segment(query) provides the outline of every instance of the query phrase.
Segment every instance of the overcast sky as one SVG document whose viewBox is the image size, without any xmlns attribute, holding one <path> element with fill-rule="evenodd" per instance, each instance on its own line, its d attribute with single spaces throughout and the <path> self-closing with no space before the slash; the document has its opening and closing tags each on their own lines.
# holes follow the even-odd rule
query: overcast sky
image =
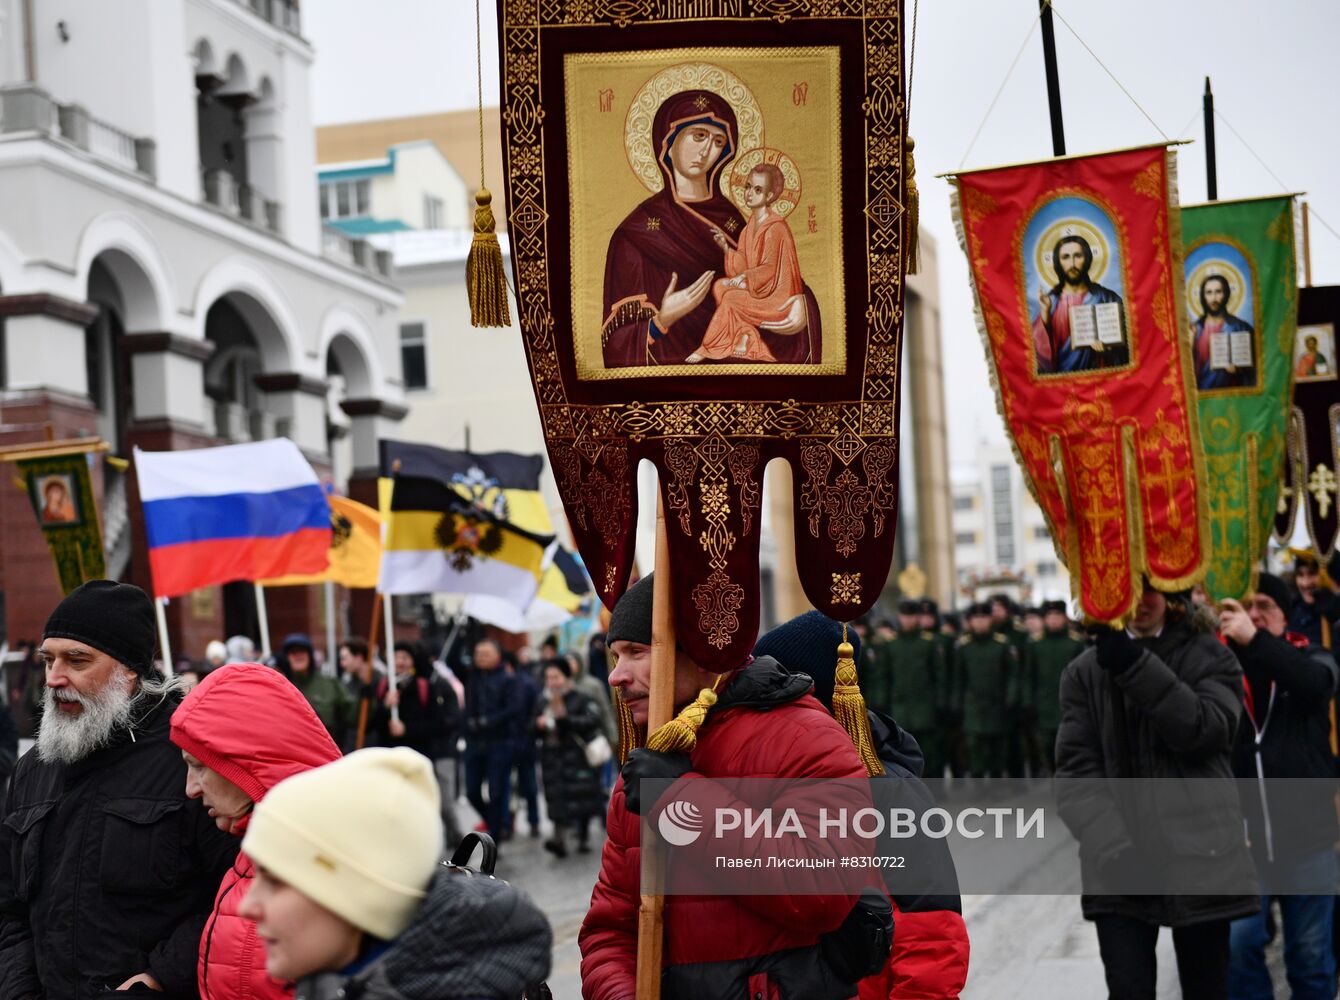
<svg viewBox="0 0 1340 1000">
<path fill-rule="evenodd" d="M 1206 194 L 1200 103 L 1206 74 L 1212 77 L 1217 109 L 1284 183 L 1282 187 L 1221 121 L 1217 133 L 1219 194 L 1222 199 L 1305 190 L 1313 207 L 1312 260 L 1314 284 L 1340 283 L 1340 237 L 1326 231 L 1316 214 L 1340 232 L 1340 131 L 1336 106 L 1340 4 L 1332 0 L 1214 0 L 1123 0 L 1119 3 L 1057 0 L 1057 10 L 1152 118 L 1151 124 L 1058 18 L 1056 30 L 1068 153 L 1095 152 L 1171 138 L 1196 139 L 1180 149 L 1179 166 L 1182 203 L 1201 202 Z M 973 319 L 967 272 L 950 217 L 948 184 L 932 175 L 958 168 L 1011 63 L 1037 19 L 1036 0 L 923 0 L 919 16 L 909 130 L 916 140 L 923 223 L 939 243 L 951 455 L 955 463 L 972 461 L 978 439 L 1003 440 Z M 459 109 L 475 105 L 474 3 L 467 0 L 352 0 L 304 0 L 304 31 L 318 49 L 313 81 L 316 122 L 322 124 Z M 986 166 L 1048 157 L 1052 152 L 1039 32 L 1035 30 L 965 166 Z M 498 102 L 496 22 L 490 0 L 483 0 L 485 102 Z"/>
</svg>

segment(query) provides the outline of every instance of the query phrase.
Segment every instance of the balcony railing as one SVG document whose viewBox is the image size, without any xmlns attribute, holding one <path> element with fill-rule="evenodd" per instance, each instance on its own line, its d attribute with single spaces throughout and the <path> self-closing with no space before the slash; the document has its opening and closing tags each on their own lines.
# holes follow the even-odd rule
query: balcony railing
<svg viewBox="0 0 1340 1000">
<path fill-rule="evenodd" d="M 351 237 L 337 229 L 327 226 L 323 231 L 323 241 L 322 246 L 323 256 L 341 263 L 377 274 L 383 277 L 390 277 L 392 268 L 392 256 L 389 251 L 377 250 L 368 240 Z"/>
<path fill-rule="evenodd" d="M 0 133 L 33 132 L 66 141 L 104 163 L 153 180 L 156 175 L 156 148 L 153 140 L 134 136 L 90 115 L 86 109 L 77 104 L 58 104 L 44 90 L 30 84 L 20 84 L 0 88 Z"/>
<path fill-rule="evenodd" d="M 282 235 L 282 206 L 277 202 L 266 199 L 258 190 L 247 185 L 238 183 L 231 173 L 221 170 L 211 170 L 202 175 L 203 196 L 206 203 L 244 221 L 278 235 Z"/>
</svg>

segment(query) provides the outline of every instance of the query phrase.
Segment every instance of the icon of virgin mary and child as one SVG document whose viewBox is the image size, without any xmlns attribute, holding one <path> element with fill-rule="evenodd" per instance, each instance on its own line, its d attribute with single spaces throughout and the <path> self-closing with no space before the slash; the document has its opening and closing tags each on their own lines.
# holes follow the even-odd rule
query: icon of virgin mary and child
<svg viewBox="0 0 1340 1000">
<path fill-rule="evenodd" d="M 721 174 L 740 152 L 736 115 L 727 100 L 706 90 L 689 90 L 666 98 L 654 116 L 651 139 L 665 186 L 636 207 L 615 230 L 607 252 L 604 289 L 603 357 L 607 368 L 676 364 L 729 363 L 817 363 L 820 359 L 820 317 L 815 297 L 802 278 L 794 239 L 786 221 L 772 207 L 786 186 L 781 169 L 761 162 L 749 175 L 742 199 L 751 214 L 747 220 L 720 189 Z"/>
</svg>

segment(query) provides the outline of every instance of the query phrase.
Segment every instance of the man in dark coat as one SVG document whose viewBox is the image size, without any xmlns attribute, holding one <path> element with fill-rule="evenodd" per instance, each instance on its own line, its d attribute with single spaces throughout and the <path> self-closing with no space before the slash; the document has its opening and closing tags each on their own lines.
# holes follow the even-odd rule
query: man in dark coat
<svg viewBox="0 0 1340 1000">
<path fill-rule="evenodd" d="M 7 797 L 4 822 L 0 827 L 0 998 L 81 998 L 139 985 L 176 997 L 196 997 L 197 946 L 219 882 L 236 854 L 236 844 L 186 793 L 186 765 L 169 738 L 169 719 L 179 700 L 174 686 L 154 671 L 155 625 L 150 599 L 138 587 L 92 580 L 65 597 L 48 620 L 39 652 L 46 668 L 46 702 L 35 749 L 21 760 Z"/>
<path fill-rule="evenodd" d="M 1060 816 L 1080 844 L 1083 917 L 1095 922 L 1110 998 L 1124 1000 L 1154 996 L 1157 975 L 1155 948 L 1160 926 L 1172 927 L 1183 997 L 1222 1000 L 1227 996 L 1230 920 L 1257 912 L 1260 902 L 1242 831 L 1242 818 L 1230 756 L 1241 714 L 1242 674 L 1236 660 L 1209 628 L 1202 630 L 1183 597 L 1169 598 L 1147 586 L 1128 627 L 1095 629 L 1095 643 L 1066 668 L 1061 685 L 1062 719 L 1056 747 L 1056 788 Z"/>
<path fill-rule="evenodd" d="M 1055 744 L 1060 722 L 1060 682 L 1066 666 L 1085 649 L 1081 636 L 1071 629 L 1064 600 L 1051 600 L 1042 605 L 1044 634 L 1024 647 L 1024 671 L 1025 685 L 1031 688 L 1031 703 L 1036 707 L 1036 721 L 1039 739 L 1049 772 L 1055 772 Z"/>
<path fill-rule="evenodd" d="M 1330 652 L 1285 629 L 1289 590 L 1278 577 L 1262 572 L 1247 609 L 1232 599 L 1221 602 L 1220 628 L 1245 672 L 1245 710 L 1232 757 L 1237 778 L 1257 784 L 1257 795 L 1242 795 L 1249 842 L 1262 884 L 1262 912 L 1233 922 L 1231 932 L 1233 1000 L 1271 1000 L 1274 994 L 1264 954 L 1270 936 L 1265 919 L 1273 894 L 1278 901 L 1282 920 L 1285 966 L 1294 999 L 1334 997 L 1336 964 L 1331 942 L 1337 865 L 1333 845 L 1338 831 L 1334 807 L 1334 767 L 1330 751 L 1328 705 L 1337 683 L 1337 666 Z"/>
<path fill-rule="evenodd" d="M 466 746 L 464 764 L 467 798 L 488 826 L 488 832 L 498 844 L 510 829 L 510 789 L 515 751 L 515 729 L 521 708 L 514 678 L 504 669 L 501 646 L 494 639 L 482 639 L 475 645 L 472 666 L 464 675 Z M 484 799 L 483 788 L 487 780 L 488 800 Z"/>
<path fill-rule="evenodd" d="M 1294 584 L 1298 595 L 1287 608 L 1289 630 L 1301 634 L 1314 646 L 1327 646 L 1328 632 L 1333 631 L 1332 624 L 1340 615 L 1340 604 L 1334 592 L 1321 584 L 1321 568 L 1318 560 L 1310 553 L 1304 552 L 1296 556 L 1294 570 Z"/>
</svg>

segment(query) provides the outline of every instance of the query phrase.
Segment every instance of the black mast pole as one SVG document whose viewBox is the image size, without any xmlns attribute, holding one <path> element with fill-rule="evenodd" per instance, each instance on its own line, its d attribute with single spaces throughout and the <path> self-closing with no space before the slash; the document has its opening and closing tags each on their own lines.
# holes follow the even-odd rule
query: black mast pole
<svg viewBox="0 0 1340 1000">
<path fill-rule="evenodd" d="M 1212 201 L 1217 200 L 1217 175 L 1213 97 L 1210 79 L 1207 75 L 1205 82 L 1205 89 L 1203 99 L 1205 148 L 1206 158 L 1207 188 L 1208 199 Z"/>
<path fill-rule="evenodd" d="M 1039 0 L 1044 58 L 1054 156 L 1062 156 L 1066 154 L 1055 42 L 1053 15 L 1051 7 L 1051 0 Z"/>
</svg>

